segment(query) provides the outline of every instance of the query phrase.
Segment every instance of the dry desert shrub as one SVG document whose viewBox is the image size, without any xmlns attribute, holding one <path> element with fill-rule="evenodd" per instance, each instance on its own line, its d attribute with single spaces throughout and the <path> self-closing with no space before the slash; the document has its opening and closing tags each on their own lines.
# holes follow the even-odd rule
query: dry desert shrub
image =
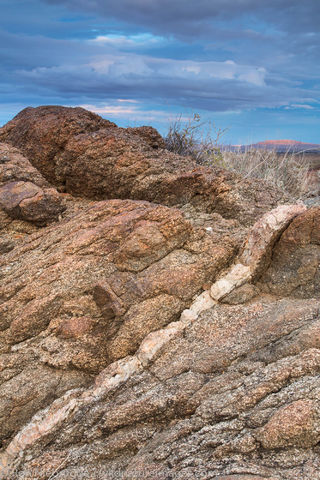
<svg viewBox="0 0 320 480">
<path fill-rule="evenodd" d="M 199 114 L 195 113 L 185 121 L 181 114 L 169 127 L 168 133 L 165 138 L 166 147 L 168 150 L 183 156 L 189 156 L 200 165 L 217 166 L 236 172 L 246 178 L 253 178 L 260 179 L 290 195 L 295 200 L 312 195 L 308 182 L 308 174 L 310 167 L 308 158 L 299 152 L 299 154 L 288 151 L 282 155 L 273 150 L 248 148 L 244 151 L 233 151 L 221 145 L 221 139 L 227 129 L 218 128 L 213 122 L 202 121 Z"/>
<path fill-rule="evenodd" d="M 166 144 L 166 148 L 170 151 L 183 156 L 189 156 L 200 165 L 208 165 L 213 164 L 223 166 L 223 159 L 219 146 L 219 142 L 226 130 L 216 127 L 214 123 L 209 121 L 202 121 L 199 114 L 195 113 L 185 121 L 181 114 L 169 127 L 168 133 L 164 139 Z"/>
</svg>

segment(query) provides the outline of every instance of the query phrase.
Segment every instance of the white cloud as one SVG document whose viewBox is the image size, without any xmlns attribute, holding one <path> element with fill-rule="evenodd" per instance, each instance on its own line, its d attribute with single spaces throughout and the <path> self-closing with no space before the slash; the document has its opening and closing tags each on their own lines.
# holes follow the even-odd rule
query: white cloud
<svg viewBox="0 0 320 480">
<path fill-rule="evenodd" d="M 166 40 L 162 37 L 146 33 L 141 34 L 131 35 L 120 35 L 116 34 L 104 35 L 98 35 L 96 38 L 88 40 L 88 43 L 98 45 L 105 46 L 109 46 L 121 49 L 136 49 L 140 47 L 154 46 L 158 44 L 166 43 Z"/>
<path fill-rule="evenodd" d="M 298 109 L 313 110 L 314 108 L 313 106 L 306 104 L 292 104 L 284 108 L 287 109 Z"/>
<path fill-rule="evenodd" d="M 136 109 L 133 107 L 127 107 L 110 105 L 98 106 L 90 104 L 84 104 L 79 106 L 87 110 L 89 110 L 100 115 L 109 115 L 114 116 L 112 115 L 121 116 L 126 116 L 130 114 L 136 113 Z"/>
<path fill-rule="evenodd" d="M 117 99 L 117 102 L 122 103 L 132 103 L 137 104 L 141 102 L 136 101 L 138 100 L 130 99 Z"/>
<path fill-rule="evenodd" d="M 188 78 L 192 79 L 195 75 L 202 80 L 210 80 L 210 78 L 225 80 L 232 80 L 244 82 L 257 86 L 265 86 L 265 78 L 267 73 L 264 68 L 248 65 L 241 65 L 229 60 L 224 62 L 210 61 L 175 60 L 164 58 L 149 57 L 144 55 L 128 55 L 123 53 L 116 56 L 110 55 L 95 59 L 90 65 L 97 72 L 110 76 L 110 75 L 119 77 L 125 75 L 143 76 L 145 77 L 158 75 L 163 78 Z"/>
<path fill-rule="evenodd" d="M 107 116 L 116 119 L 116 118 L 121 119 L 130 120 L 132 124 L 137 121 L 142 121 L 146 123 L 151 122 L 158 122 L 167 124 L 176 119 L 170 112 L 164 110 L 144 109 L 134 105 L 132 106 L 121 106 L 110 104 L 100 104 L 96 105 L 92 104 L 81 104 L 76 106 L 78 106 L 103 116 Z M 187 121 L 189 117 L 181 116 L 180 119 L 182 121 Z"/>
</svg>

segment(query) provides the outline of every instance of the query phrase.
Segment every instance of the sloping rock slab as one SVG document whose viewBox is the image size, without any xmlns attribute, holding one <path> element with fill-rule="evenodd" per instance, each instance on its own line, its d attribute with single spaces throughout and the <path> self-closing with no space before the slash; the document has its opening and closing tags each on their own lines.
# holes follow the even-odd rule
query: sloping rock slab
<svg viewBox="0 0 320 480">
<path fill-rule="evenodd" d="M 319 480 L 320 407 L 319 403 L 320 383 L 319 302 L 315 300 L 294 300 L 266 301 L 261 300 L 246 307 L 229 307 L 218 305 L 203 314 L 191 325 L 185 329 L 176 329 L 174 335 L 168 335 L 166 347 L 153 356 L 152 362 L 144 367 L 137 356 L 130 356 L 111 365 L 98 376 L 90 388 L 71 391 L 37 414 L 11 442 L 1 456 L 2 468 L 13 480 L 22 480 L 26 475 L 44 480 L 54 473 L 58 480 L 86 477 L 95 480 L 108 475 L 118 475 L 125 479 L 139 478 L 154 479 L 163 478 L 188 479 L 233 478 L 238 479 Z M 165 337 L 159 332 L 159 341 Z"/>
<path fill-rule="evenodd" d="M 193 229 L 178 210 L 145 202 L 113 200 L 97 203 L 70 218 L 34 233 L 0 260 L 0 346 L 2 366 L 0 396 L 0 433 L 3 439 L 7 438 L 35 412 L 61 393 L 62 386 L 81 385 L 113 361 L 135 352 L 146 335 L 179 318 L 181 312 L 201 290 L 203 284 L 209 281 L 228 264 L 234 253 L 233 246 L 216 244 L 211 235 Z M 20 392 L 15 403 L 15 391 Z"/>
</svg>

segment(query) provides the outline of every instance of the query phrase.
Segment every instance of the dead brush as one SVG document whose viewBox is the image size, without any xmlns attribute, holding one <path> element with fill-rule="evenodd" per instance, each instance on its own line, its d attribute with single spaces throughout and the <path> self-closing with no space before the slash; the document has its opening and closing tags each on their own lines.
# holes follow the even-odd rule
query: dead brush
<svg viewBox="0 0 320 480">
<path fill-rule="evenodd" d="M 301 199 L 313 193 L 308 190 L 308 174 L 310 167 L 310 163 L 304 154 L 298 154 L 288 151 L 280 155 L 275 150 L 259 149 L 249 149 L 243 152 L 223 151 L 224 167 L 241 175 L 245 178 L 251 178 L 260 179 L 266 182 L 289 195 L 294 199 Z"/>
<path fill-rule="evenodd" d="M 288 195 L 294 200 L 302 199 L 314 194 L 310 189 L 309 180 L 310 162 L 305 154 L 292 152 L 288 149 L 284 154 L 279 154 L 274 150 L 248 148 L 244 151 L 232 151 L 227 148 L 222 148 L 220 141 L 227 130 L 216 127 L 214 123 L 209 121 L 202 121 L 199 114 L 195 113 L 185 121 L 181 114 L 169 127 L 168 133 L 164 139 L 168 150 L 183 156 L 189 156 L 197 163 L 201 165 L 221 167 L 239 174 L 245 179 L 249 178 L 260 179 Z"/>
<path fill-rule="evenodd" d="M 219 144 L 221 138 L 227 130 L 216 127 L 214 123 L 210 121 L 202 121 L 199 114 L 194 113 L 190 118 L 184 121 L 181 114 L 170 126 L 167 134 L 164 139 L 168 150 L 183 156 L 189 156 L 197 163 L 201 165 L 212 165 L 223 166 L 223 159 Z"/>
</svg>

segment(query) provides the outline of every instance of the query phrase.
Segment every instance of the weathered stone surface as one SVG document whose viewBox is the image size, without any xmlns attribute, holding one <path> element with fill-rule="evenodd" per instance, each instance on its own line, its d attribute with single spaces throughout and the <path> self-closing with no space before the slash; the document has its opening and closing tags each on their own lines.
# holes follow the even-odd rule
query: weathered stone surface
<svg viewBox="0 0 320 480">
<path fill-rule="evenodd" d="M 226 273 L 224 271 L 211 287 L 210 292 L 211 297 L 216 301 L 221 300 L 230 294 L 235 289 L 242 286 L 249 281 L 253 281 L 259 277 L 269 265 L 273 246 L 284 230 L 295 217 L 306 211 L 305 205 L 281 205 L 264 215 L 254 225 L 248 234 L 243 247 L 235 262 Z"/>
<path fill-rule="evenodd" d="M 59 195 L 55 189 L 48 188 L 44 191 L 40 188 L 30 182 L 11 182 L 0 187 L 0 205 L 11 217 L 33 222 L 40 225 L 46 224 L 57 219 L 64 209 Z"/>
<path fill-rule="evenodd" d="M 127 132 L 137 135 L 143 139 L 148 145 L 154 149 L 164 149 L 165 147 L 165 142 L 163 138 L 161 136 L 156 129 L 150 126 L 141 126 L 143 127 L 127 128 Z"/>
<path fill-rule="evenodd" d="M 287 405 L 275 412 L 275 413 L 263 428 L 259 431 L 257 436 L 263 447 L 269 449 L 295 447 L 311 447 L 317 444 L 320 439 L 320 406 L 319 401 L 314 401 L 307 399 L 301 399 Z"/>
<path fill-rule="evenodd" d="M 34 166 L 33 167 L 29 160 L 21 154 L 19 150 L 8 144 L 4 143 L 0 143 L 0 184 L 3 185 L 7 183 L 16 181 L 27 182 L 31 182 L 42 189 L 50 187 L 50 185 Z"/>
<path fill-rule="evenodd" d="M 232 266 L 229 272 L 220 279 L 215 282 L 211 287 L 210 294 L 213 299 L 217 301 L 221 299 L 231 292 L 235 288 L 243 284 L 251 279 L 253 273 L 250 266 L 246 266 L 240 263 L 236 263 L 236 264 Z"/>
<path fill-rule="evenodd" d="M 183 321 L 195 320 L 202 312 L 209 309 L 213 307 L 216 303 L 211 296 L 209 290 L 206 290 L 196 297 L 188 309 L 187 309 L 182 312 L 181 319 Z"/>
<path fill-rule="evenodd" d="M 264 271 L 270 262 L 271 253 L 274 245 L 282 233 L 293 219 L 306 211 L 306 207 L 303 205 L 281 205 L 262 216 L 255 224 L 250 232 L 240 255 L 239 261 L 246 266 L 250 266 L 253 273 L 256 278 Z"/>
<path fill-rule="evenodd" d="M 101 372 L 91 387 L 70 391 L 35 416 L 8 445 L 1 457 L 2 470 L 14 480 L 22 479 L 24 475 L 46 478 L 55 471 L 58 479 L 83 478 L 88 476 L 94 480 L 116 471 L 125 479 L 137 478 L 141 473 L 147 478 L 226 478 L 319 479 L 319 459 L 316 445 L 319 438 L 318 412 L 320 355 L 314 341 L 314 328 L 320 329 L 318 315 L 320 304 L 317 300 L 257 301 L 249 306 L 234 307 L 218 305 L 204 313 L 188 327 L 169 325 L 163 330 L 152 333 L 135 356 L 127 357 L 114 363 Z M 159 339 L 160 348 L 155 352 Z"/>
<path fill-rule="evenodd" d="M 276 295 L 288 295 L 300 298 L 313 297 L 318 297 L 320 292 L 320 207 L 314 207 L 296 218 L 284 232 L 273 250 L 272 261 L 269 268 L 260 281 L 259 285 L 265 292 L 269 292 Z"/>
<path fill-rule="evenodd" d="M 226 475 L 228 476 L 222 475 L 224 476 L 218 476 L 213 478 L 213 480 L 277 480 L 276 477 L 264 477 L 253 475 Z"/>
<path fill-rule="evenodd" d="M 112 200 L 96 203 L 79 213 L 56 224 L 38 231 L 0 260 L 0 346 L 4 364 L 4 372 L 8 372 L 5 364 L 13 355 L 20 370 L 12 372 L 12 383 L 20 385 L 16 375 L 20 375 L 31 385 L 25 397 L 30 408 L 17 409 L 13 400 L 14 418 L 4 429 L 4 439 L 25 422 L 28 417 L 48 401 L 48 396 L 39 398 L 38 379 L 25 372 L 22 359 L 26 359 L 32 372 L 45 365 L 49 386 L 51 369 L 58 378 L 76 372 L 80 379 L 78 386 L 112 362 L 135 352 L 147 334 L 179 318 L 181 311 L 192 302 L 192 298 L 201 290 L 203 284 L 213 277 L 228 263 L 234 252 L 234 247 L 217 245 L 211 235 L 201 230 L 194 230 L 178 210 L 143 202 Z M 9 384 L 4 383 L 1 394 L 7 392 Z M 7 404 L 0 401 L 0 409 L 7 409 Z M 50 399 L 55 399 L 55 393 L 50 390 Z"/>
<path fill-rule="evenodd" d="M 63 152 L 56 157 L 56 172 L 57 182 L 64 185 L 67 191 L 77 195 L 85 195 L 91 198 L 124 198 L 141 199 L 163 204 L 170 205 L 193 203 L 201 210 L 209 212 L 215 210 L 224 216 L 233 218 L 243 209 L 241 220 L 245 222 L 253 215 L 257 215 L 256 205 L 252 208 L 253 203 L 248 200 L 252 195 L 252 188 L 257 189 L 257 185 L 253 186 L 251 182 L 241 183 L 237 177 L 230 173 L 197 166 L 187 159 L 164 150 L 156 151 L 138 137 L 123 129 L 110 128 L 93 133 L 79 135 L 70 139 Z M 272 193 L 276 196 L 275 192 L 269 192 L 265 188 L 260 200 L 269 206 L 273 204 Z"/>
<path fill-rule="evenodd" d="M 0 187 L 0 205 L 9 213 L 13 214 L 15 210 L 19 206 L 20 202 L 33 197 L 42 192 L 42 190 L 34 184 L 30 182 L 10 182 Z"/>
<path fill-rule="evenodd" d="M 222 303 L 226 303 L 232 305 L 241 304 L 246 302 L 250 300 L 259 294 L 259 290 L 255 285 L 247 283 L 241 286 L 234 289 L 234 290 L 224 297 L 221 300 Z"/>
<path fill-rule="evenodd" d="M 1 207 L 0 210 L 0 253 L 4 254 L 12 250 L 15 246 L 24 241 L 27 236 L 31 233 L 37 231 L 39 227 L 32 223 L 19 219 L 14 219 L 7 214 Z"/>
</svg>

